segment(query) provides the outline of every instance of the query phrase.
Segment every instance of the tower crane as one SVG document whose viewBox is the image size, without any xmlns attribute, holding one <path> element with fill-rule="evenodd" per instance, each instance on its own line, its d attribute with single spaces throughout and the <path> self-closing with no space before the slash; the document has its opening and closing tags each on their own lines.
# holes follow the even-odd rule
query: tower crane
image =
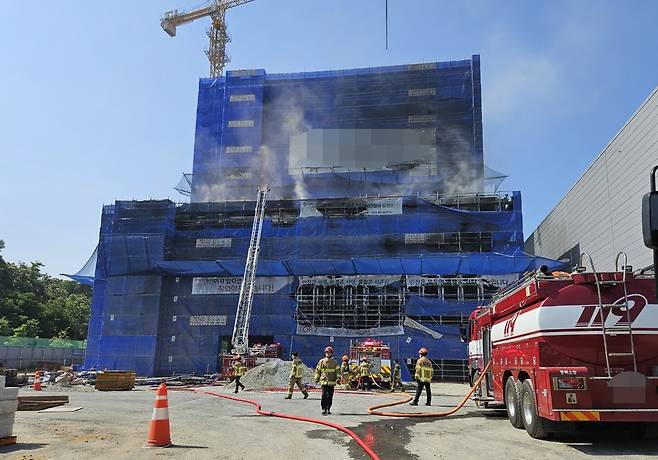
<svg viewBox="0 0 658 460">
<path fill-rule="evenodd" d="M 208 58 L 210 66 L 210 78 L 220 77 L 225 66 L 231 60 L 226 51 L 226 46 L 231 40 L 227 28 L 225 16 L 228 9 L 255 1 L 253 0 L 213 0 L 200 7 L 187 11 L 182 11 L 174 10 L 166 12 L 161 20 L 161 25 L 164 31 L 172 37 L 176 36 L 176 30 L 178 26 L 206 17 L 210 17 L 212 21 L 212 25 L 206 32 L 209 39 L 209 46 L 205 53 Z"/>
</svg>

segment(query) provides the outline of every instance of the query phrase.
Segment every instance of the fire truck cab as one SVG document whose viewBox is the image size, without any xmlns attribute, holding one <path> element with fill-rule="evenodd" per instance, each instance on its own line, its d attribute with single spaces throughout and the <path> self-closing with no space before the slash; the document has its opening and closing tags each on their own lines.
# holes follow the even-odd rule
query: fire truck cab
<svg viewBox="0 0 658 460">
<path fill-rule="evenodd" d="M 526 429 L 533 438 L 544 438 L 567 427 L 567 422 L 634 422 L 639 433 L 658 421 L 658 306 L 653 274 L 633 273 L 627 264 L 625 254 L 619 253 L 616 265 L 622 257 L 624 264 L 614 272 L 596 273 L 589 255 L 580 256 L 588 259 L 591 270 L 577 266 L 573 273 L 531 274 L 498 294 L 489 305 L 477 308 L 469 317 L 468 340 L 469 369 L 472 383 L 487 369 L 486 374 L 473 396 L 479 404 L 503 404 L 506 408 L 508 417 L 513 426 Z"/>
</svg>

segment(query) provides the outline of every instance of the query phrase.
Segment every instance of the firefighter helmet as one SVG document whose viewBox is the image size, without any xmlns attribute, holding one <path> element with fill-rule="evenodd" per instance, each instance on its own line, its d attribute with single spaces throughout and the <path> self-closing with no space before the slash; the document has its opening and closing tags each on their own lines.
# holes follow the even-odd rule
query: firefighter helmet
<svg viewBox="0 0 658 460">
<path fill-rule="evenodd" d="M 342 357 L 342 361 L 349 361 L 349 357 L 347 355 L 343 355 Z"/>
<path fill-rule="evenodd" d="M 333 354 L 333 350 L 334 351 L 332 347 L 331 346 L 327 346 L 324 351 L 325 353 L 329 353 Z"/>
<path fill-rule="evenodd" d="M 423 356 L 428 354 L 428 350 L 424 347 L 423 347 L 419 349 L 419 354 L 423 355 Z"/>
</svg>

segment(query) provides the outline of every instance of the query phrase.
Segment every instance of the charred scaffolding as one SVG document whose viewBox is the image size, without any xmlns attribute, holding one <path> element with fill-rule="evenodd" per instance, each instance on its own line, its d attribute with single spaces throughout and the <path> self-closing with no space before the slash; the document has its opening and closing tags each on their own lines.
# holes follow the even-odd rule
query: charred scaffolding
<svg viewBox="0 0 658 460">
<path fill-rule="evenodd" d="M 506 280 L 476 276 L 408 276 L 300 276 L 296 294 L 297 306 L 295 318 L 298 325 L 304 327 L 345 329 L 350 330 L 376 329 L 385 327 L 400 326 L 409 318 L 415 321 L 429 322 L 437 324 L 452 324 L 464 322 L 467 315 L 462 313 L 456 314 L 406 315 L 405 306 L 407 299 L 413 296 L 436 299 L 438 301 L 483 301 L 491 299 Z"/>
</svg>

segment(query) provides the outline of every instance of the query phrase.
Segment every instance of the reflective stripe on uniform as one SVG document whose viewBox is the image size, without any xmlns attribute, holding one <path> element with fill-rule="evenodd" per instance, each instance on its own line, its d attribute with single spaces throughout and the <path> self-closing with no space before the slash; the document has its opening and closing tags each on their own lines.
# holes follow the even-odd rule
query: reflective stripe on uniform
<svg viewBox="0 0 658 460">
<path fill-rule="evenodd" d="M 422 382 L 431 382 L 433 375 L 433 370 L 431 362 L 429 359 L 423 357 L 419 359 L 416 363 L 415 372 L 415 378 Z"/>
<path fill-rule="evenodd" d="M 318 362 L 318 364 L 316 367 L 316 378 L 320 383 L 322 385 L 335 385 L 337 381 L 338 367 L 337 363 L 332 359 L 333 363 L 329 364 L 326 357 Z"/>
<path fill-rule="evenodd" d="M 303 378 L 304 374 L 301 361 L 297 362 L 293 361 L 292 366 L 291 372 L 291 376 L 295 378 Z"/>
</svg>

